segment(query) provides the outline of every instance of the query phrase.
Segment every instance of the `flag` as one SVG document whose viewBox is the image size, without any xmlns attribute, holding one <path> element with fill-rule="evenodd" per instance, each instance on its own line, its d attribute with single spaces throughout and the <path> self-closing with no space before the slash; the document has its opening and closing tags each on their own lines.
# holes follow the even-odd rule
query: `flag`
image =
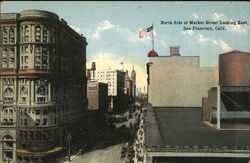
<svg viewBox="0 0 250 163">
<path fill-rule="evenodd" d="M 139 33 L 139 38 L 141 38 L 149 34 L 151 30 L 152 31 L 153 30 L 153 26 L 151 26 L 145 29 L 140 30 Z"/>
</svg>

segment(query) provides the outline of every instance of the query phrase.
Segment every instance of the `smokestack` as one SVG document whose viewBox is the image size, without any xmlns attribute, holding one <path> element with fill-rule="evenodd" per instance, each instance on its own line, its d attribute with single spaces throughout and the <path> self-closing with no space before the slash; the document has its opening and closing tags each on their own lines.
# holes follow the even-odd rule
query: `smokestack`
<svg viewBox="0 0 250 163">
<path fill-rule="evenodd" d="M 92 65 L 91 70 L 96 70 L 96 66 L 95 62 L 92 62 Z"/>
<path fill-rule="evenodd" d="M 170 56 L 180 56 L 179 51 L 180 46 L 174 46 L 170 47 Z"/>
</svg>

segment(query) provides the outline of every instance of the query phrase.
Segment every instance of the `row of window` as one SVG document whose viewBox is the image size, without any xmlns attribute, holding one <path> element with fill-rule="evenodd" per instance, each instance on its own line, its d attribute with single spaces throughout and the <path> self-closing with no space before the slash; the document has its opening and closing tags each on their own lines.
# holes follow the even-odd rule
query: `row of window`
<svg viewBox="0 0 250 163">
<path fill-rule="evenodd" d="M 0 59 L 1 57 L 1 62 L 2 68 L 15 68 L 15 57 L 14 48 L 5 48 L 1 49 L 1 54 Z"/>
<path fill-rule="evenodd" d="M 14 122 L 13 119 L 3 119 L 3 123 L 13 123 Z"/>
<path fill-rule="evenodd" d="M 50 133 L 38 131 L 37 132 L 29 131 L 20 131 L 20 138 L 24 140 L 46 140 L 50 137 L 48 136 L 52 137 L 56 137 L 56 132 L 48 132 Z"/>
<path fill-rule="evenodd" d="M 15 112 L 11 109 L 4 109 L 1 111 L 5 114 L 3 115 L 13 115 L 14 113 Z"/>
<path fill-rule="evenodd" d="M 45 25 L 38 25 L 33 24 L 29 25 L 25 25 L 21 26 L 21 42 L 41 42 L 46 43 L 50 42 L 51 39 L 49 38 L 53 38 L 53 40 L 51 41 L 55 42 L 55 30 L 54 28 L 50 28 L 49 30 L 49 27 Z M 50 35 L 54 35 L 52 37 L 48 36 Z"/>
<path fill-rule="evenodd" d="M 1 27 L 1 35 L 0 33 L 1 38 L 0 36 L 1 40 L 0 39 L 1 43 L 2 44 L 14 44 L 15 42 L 15 28 L 13 27 Z"/>
<path fill-rule="evenodd" d="M 48 123 L 47 118 L 42 118 L 44 119 L 35 119 L 34 125 L 37 126 L 44 126 L 48 125 Z M 22 125 L 26 125 L 24 126 L 28 125 L 28 120 L 26 118 L 24 119 L 21 118 L 20 120 L 20 124 Z M 54 124 L 56 124 L 56 118 L 54 118 Z"/>
<path fill-rule="evenodd" d="M 48 115 L 49 111 L 50 112 L 54 114 L 56 114 L 56 109 L 47 110 L 47 109 L 40 110 L 36 109 L 35 110 L 30 108 L 28 109 L 21 109 L 20 112 L 21 115 L 26 115 L 32 113 L 32 114 L 41 115 L 41 114 L 44 115 Z"/>
<path fill-rule="evenodd" d="M 46 98 L 44 97 L 37 97 L 36 103 L 41 104 L 45 104 L 46 102 Z M 5 97 L 4 99 L 4 103 L 9 104 L 13 104 L 13 98 L 11 97 Z M 21 102 L 26 102 L 26 97 L 22 97 L 21 100 Z"/>
</svg>

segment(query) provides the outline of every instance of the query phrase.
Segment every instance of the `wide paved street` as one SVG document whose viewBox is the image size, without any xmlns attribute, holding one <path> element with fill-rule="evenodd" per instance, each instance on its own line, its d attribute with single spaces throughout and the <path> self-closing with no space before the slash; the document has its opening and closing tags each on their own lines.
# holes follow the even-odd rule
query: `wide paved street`
<svg viewBox="0 0 250 163">
<path fill-rule="evenodd" d="M 110 146 L 110 147 L 103 149 L 93 151 L 85 154 L 81 156 L 75 156 L 71 157 L 74 159 L 70 162 L 73 163 L 124 163 L 125 161 L 125 160 L 120 158 L 120 154 L 122 146 L 122 144 L 120 144 L 118 145 Z"/>
</svg>

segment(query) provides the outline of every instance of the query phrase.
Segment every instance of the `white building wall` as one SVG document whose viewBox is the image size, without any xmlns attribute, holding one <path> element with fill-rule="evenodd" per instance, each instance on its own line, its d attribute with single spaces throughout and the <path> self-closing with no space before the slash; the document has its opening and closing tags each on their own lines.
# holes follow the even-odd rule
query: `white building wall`
<svg viewBox="0 0 250 163">
<path fill-rule="evenodd" d="M 149 69 L 149 77 L 150 83 L 148 86 L 148 101 L 155 107 L 202 107 L 202 97 L 207 97 L 207 92 L 211 87 L 216 86 L 217 78 L 217 68 L 205 68 L 199 66 L 199 57 L 189 57 L 174 56 L 170 57 L 153 57 L 149 58 L 149 63 L 152 63 Z"/>
<path fill-rule="evenodd" d="M 100 82 L 107 83 L 108 85 L 108 96 L 117 96 L 117 71 L 115 70 L 98 70 L 96 71 L 95 72 L 95 76 L 99 83 Z"/>
</svg>

